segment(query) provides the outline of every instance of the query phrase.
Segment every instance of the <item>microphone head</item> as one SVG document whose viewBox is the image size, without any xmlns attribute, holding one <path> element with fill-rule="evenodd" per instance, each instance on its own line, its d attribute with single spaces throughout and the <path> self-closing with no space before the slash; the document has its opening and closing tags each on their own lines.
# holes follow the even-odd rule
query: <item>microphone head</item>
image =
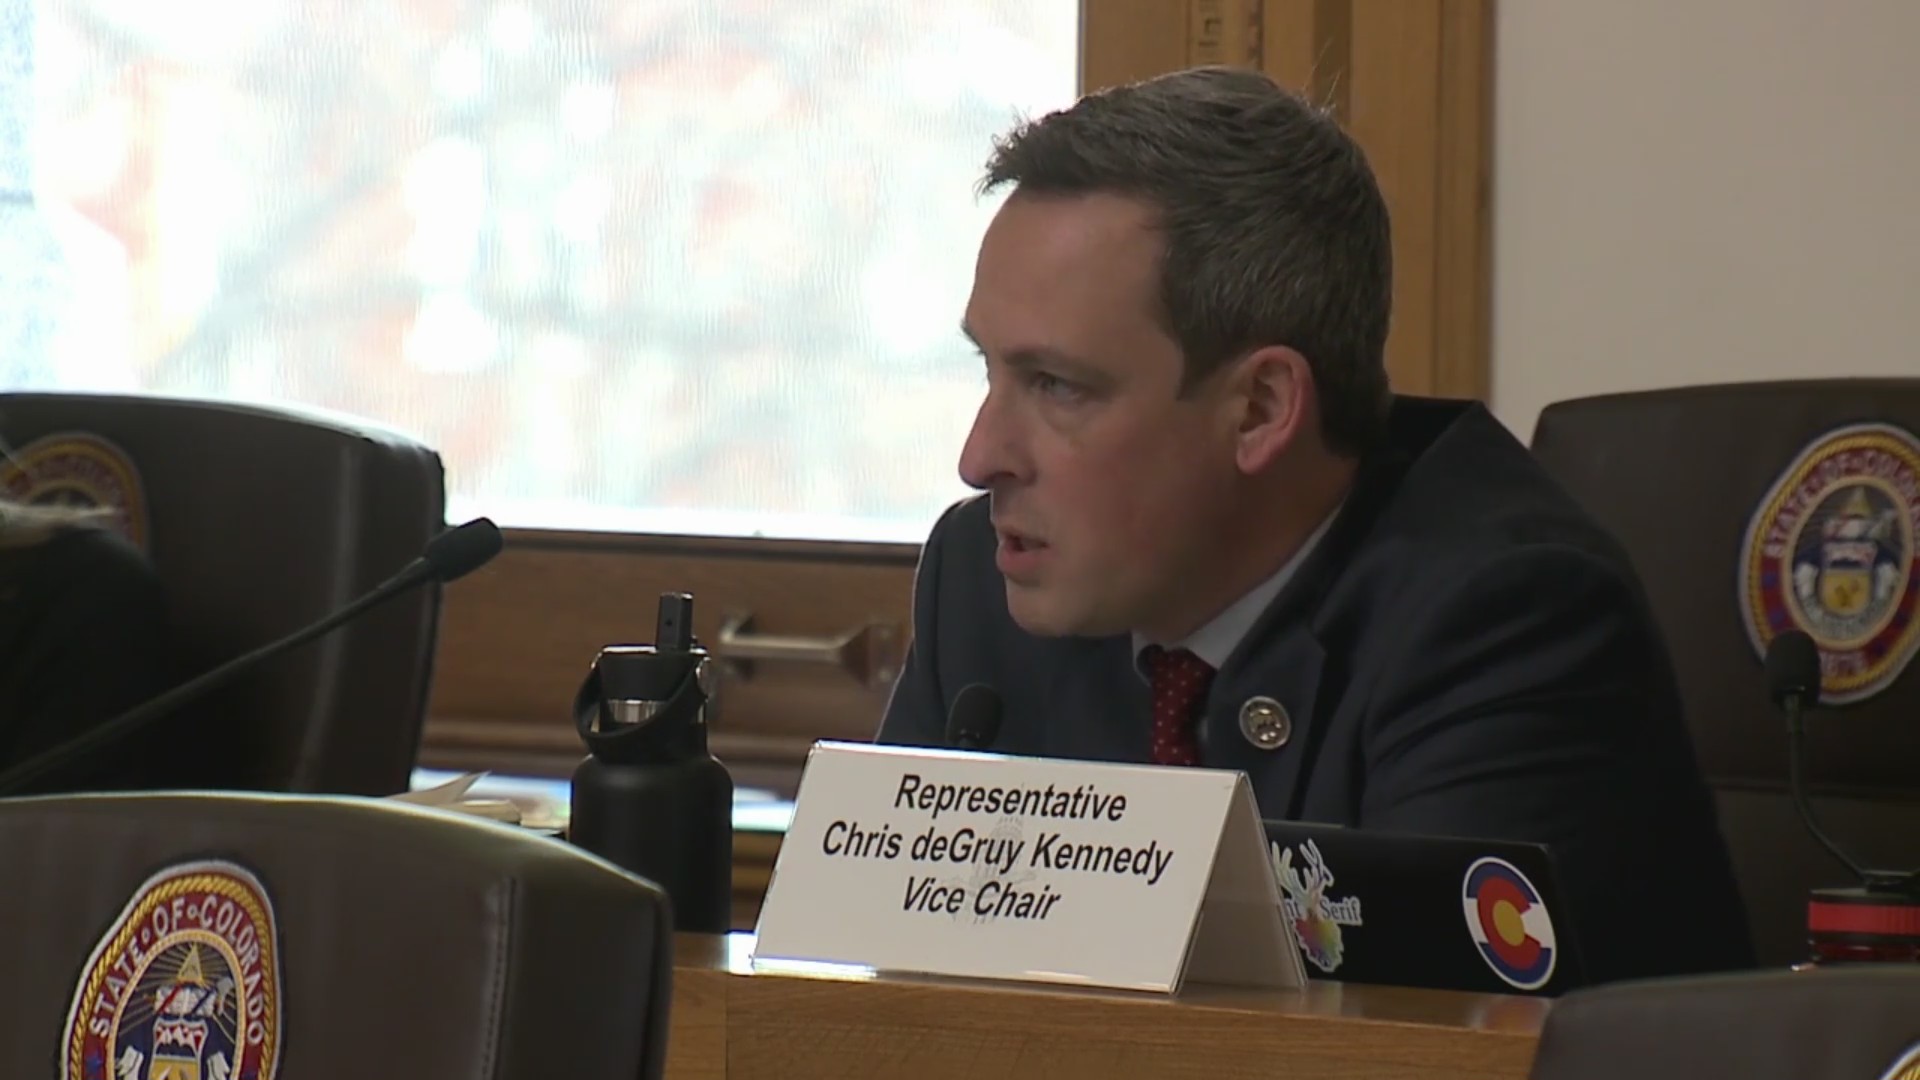
<svg viewBox="0 0 1920 1080">
<path fill-rule="evenodd" d="M 975 749 L 989 747 L 997 737 L 1002 718 L 1003 702 L 996 690 L 984 684 L 974 683 L 966 686 L 957 695 L 950 712 L 946 735 L 948 743 L 954 746 Z"/>
<path fill-rule="evenodd" d="M 1765 658 L 1765 667 L 1770 697 L 1776 706 L 1784 705 L 1789 699 L 1796 699 L 1803 708 L 1818 703 L 1821 690 L 1821 663 L 1817 646 L 1808 634 L 1797 629 L 1787 631 L 1775 637 L 1768 646 Z"/>
<path fill-rule="evenodd" d="M 481 517 L 440 533 L 429 542 L 422 556 L 428 565 L 433 578 L 443 583 L 455 580 L 477 569 L 489 561 L 503 549 L 503 539 L 499 530 L 489 518 Z"/>
</svg>

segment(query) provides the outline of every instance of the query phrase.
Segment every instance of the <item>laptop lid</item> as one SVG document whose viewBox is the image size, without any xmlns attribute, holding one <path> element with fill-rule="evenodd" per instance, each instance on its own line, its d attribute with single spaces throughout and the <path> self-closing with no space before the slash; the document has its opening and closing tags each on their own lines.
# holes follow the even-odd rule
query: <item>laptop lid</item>
<svg viewBox="0 0 1920 1080">
<path fill-rule="evenodd" d="M 1331 825 L 1269 820 L 1263 823 L 1286 914 L 1296 928 L 1309 976 L 1344 981 L 1497 993 L 1556 996 L 1585 982 L 1547 847 L 1539 844 L 1366 831 Z"/>
</svg>

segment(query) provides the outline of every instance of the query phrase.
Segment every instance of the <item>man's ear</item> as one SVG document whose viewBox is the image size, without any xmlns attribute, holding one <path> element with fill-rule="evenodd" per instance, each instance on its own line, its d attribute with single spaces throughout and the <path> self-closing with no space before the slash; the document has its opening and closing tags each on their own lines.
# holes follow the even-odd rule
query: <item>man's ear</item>
<svg viewBox="0 0 1920 1080">
<path fill-rule="evenodd" d="M 1252 475 L 1265 471 L 1294 444 L 1308 424 L 1311 405 L 1316 391 L 1310 366 L 1300 352 L 1284 346 L 1267 346 L 1256 350 L 1237 363 L 1235 395 L 1237 424 L 1235 432 L 1236 464 L 1243 474 Z"/>
</svg>

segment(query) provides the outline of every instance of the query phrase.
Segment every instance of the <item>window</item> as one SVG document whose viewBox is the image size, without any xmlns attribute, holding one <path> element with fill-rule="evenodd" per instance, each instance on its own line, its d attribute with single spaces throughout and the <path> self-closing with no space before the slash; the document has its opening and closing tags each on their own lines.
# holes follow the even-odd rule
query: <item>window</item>
<svg viewBox="0 0 1920 1080">
<path fill-rule="evenodd" d="M 440 449 L 447 463 L 455 518 L 484 512 L 505 526 L 916 543 L 941 508 L 963 495 L 952 461 L 983 386 L 979 366 L 955 328 L 971 281 L 972 254 L 995 202 L 972 195 L 991 138 L 1015 120 L 1070 103 L 1078 87 L 1076 0 L 646 0 L 399 0 L 390 4 L 318 0 L 39 0 L 34 90 L 36 193 L 49 261 L 45 281 L 64 312 L 12 359 L 9 386 L 110 388 L 313 405 L 390 423 Z"/>
<path fill-rule="evenodd" d="M 582 753 L 567 712 L 580 676 L 603 645 L 648 640 L 658 592 L 693 591 L 699 638 L 727 658 L 713 743 L 742 786 L 788 787 L 813 739 L 870 735 L 907 636 L 912 569 L 932 515 L 962 493 L 953 461 L 984 384 L 958 329 L 977 239 L 995 204 L 972 195 L 992 135 L 1091 89 L 1203 62 L 1252 65 L 1331 103 L 1367 148 L 1395 216 L 1396 316 L 1387 361 L 1400 390 L 1478 396 L 1485 387 L 1491 12 L 1489 0 L 940 0 L 18 0 L 35 20 L 0 20 L 0 135 L 0 387 L 117 389 L 307 403 L 389 422 L 433 444 L 448 462 L 453 519 L 484 512 L 512 528 L 502 557 L 448 589 L 423 764 L 565 774 Z"/>
</svg>

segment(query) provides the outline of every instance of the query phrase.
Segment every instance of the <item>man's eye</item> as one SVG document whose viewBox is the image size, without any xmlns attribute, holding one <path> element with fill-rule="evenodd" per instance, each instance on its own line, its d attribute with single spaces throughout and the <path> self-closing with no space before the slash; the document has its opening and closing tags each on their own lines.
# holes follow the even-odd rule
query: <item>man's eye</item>
<svg viewBox="0 0 1920 1080">
<path fill-rule="evenodd" d="M 1033 374 L 1030 385 L 1032 389 L 1041 394 L 1065 402 L 1078 401 L 1084 397 L 1084 390 L 1076 385 L 1051 374 L 1042 372 Z"/>
</svg>

